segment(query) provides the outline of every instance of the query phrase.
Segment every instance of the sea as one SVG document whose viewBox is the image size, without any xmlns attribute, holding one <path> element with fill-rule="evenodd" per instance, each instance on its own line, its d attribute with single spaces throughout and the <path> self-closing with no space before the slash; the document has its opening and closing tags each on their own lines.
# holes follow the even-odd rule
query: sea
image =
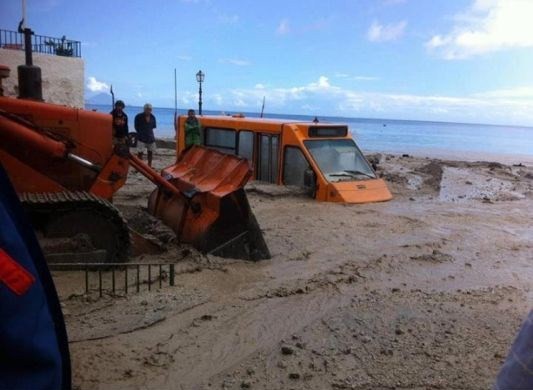
<svg viewBox="0 0 533 390">
<path fill-rule="evenodd" d="M 410 154 L 416 156 L 459 159 L 471 161 L 480 160 L 490 160 L 508 163 L 533 162 L 533 127 L 508 126 L 481 124 L 439 122 L 408 120 L 351 118 L 346 117 L 318 116 L 320 122 L 340 123 L 348 125 L 353 138 L 364 152 L 377 152 L 399 154 Z M 174 138 L 174 108 L 154 108 L 153 113 L 157 119 L 156 136 L 160 138 Z M 315 116 L 283 114 L 271 114 L 265 113 L 264 117 L 303 121 L 312 121 Z M 142 111 L 142 107 L 128 106 L 125 110 L 129 118 L 131 131 L 133 128 L 133 119 L 136 114 Z M 109 113 L 111 106 L 87 104 L 86 109 Z M 238 112 L 226 112 L 203 110 L 206 115 L 233 114 Z M 258 113 L 242 113 L 246 116 L 259 117 Z M 186 114 L 186 110 L 180 109 L 178 115 Z"/>
</svg>

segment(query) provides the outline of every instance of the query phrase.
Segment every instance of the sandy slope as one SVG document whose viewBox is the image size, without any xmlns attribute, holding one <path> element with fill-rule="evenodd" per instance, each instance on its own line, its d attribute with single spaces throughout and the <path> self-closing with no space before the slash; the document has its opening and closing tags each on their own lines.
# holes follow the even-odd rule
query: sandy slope
<svg viewBox="0 0 533 390">
<path fill-rule="evenodd" d="M 255 184 L 249 188 L 249 197 L 273 255 L 272 260 L 255 263 L 201 256 L 197 252 L 176 246 L 161 226 L 144 216 L 142 209 L 151 187 L 139 174 L 132 174 L 128 184 L 115 199 L 128 217 L 161 239 L 168 250 L 162 254 L 141 257 L 140 261 L 179 261 L 178 286 L 118 298 L 71 295 L 82 283 L 79 274 L 55 274 L 65 307 L 70 334 L 75 386 L 80 389 L 244 389 L 488 389 L 522 320 L 532 304 L 533 256 L 533 169 L 529 167 L 378 155 L 380 172 L 387 178 L 395 197 L 392 202 L 364 205 L 343 205 L 320 203 L 275 187 Z M 172 155 L 158 156 L 158 168 L 171 162 Z"/>
</svg>

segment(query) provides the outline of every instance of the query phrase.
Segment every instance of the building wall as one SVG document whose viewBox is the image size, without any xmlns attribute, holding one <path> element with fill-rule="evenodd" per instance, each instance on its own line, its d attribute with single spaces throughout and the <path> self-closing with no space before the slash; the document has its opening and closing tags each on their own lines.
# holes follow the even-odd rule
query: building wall
<svg viewBox="0 0 533 390">
<path fill-rule="evenodd" d="M 83 59 L 74 57 L 66 57 L 33 53 L 33 63 L 41 68 L 43 91 L 43 99 L 48 102 L 76 107 L 80 108 L 84 106 L 84 63 Z M 17 66 L 25 63 L 25 54 L 23 50 L 0 49 L 0 64 L 9 66 L 11 70 L 10 77 L 3 81 L 4 94 L 10 96 L 17 96 L 18 92 L 18 83 Z"/>
</svg>

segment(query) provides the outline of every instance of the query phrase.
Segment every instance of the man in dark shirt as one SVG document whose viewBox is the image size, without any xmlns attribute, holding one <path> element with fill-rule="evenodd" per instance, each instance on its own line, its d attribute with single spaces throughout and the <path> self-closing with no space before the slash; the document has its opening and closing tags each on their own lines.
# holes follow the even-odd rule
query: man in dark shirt
<svg viewBox="0 0 533 390">
<path fill-rule="evenodd" d="M 126 142 L 129 130 L 128 127 L 128 117 L 124 111 L 125 105 L 122 100 L 117 100 L 114 108 L 110 113 L 112 116 L 112 124 L 113 144 L 126 144 Z"/>
<path fill-rule="evenodd" d="M 143 152 L 146 148 L 147 154 L 147 158 L 149 166 L 152 166 L 153 153 L 155 150 L 155 141 L 154 130 L 156 127 L 156 119 L 152 112 L 152 105 L 148 103 L 143 106 L 143 112 L 136 115 L 135 120 L 135 129 L 137 133 L 137 155 L 141 160 L 143 157 Z"/>
</svg>

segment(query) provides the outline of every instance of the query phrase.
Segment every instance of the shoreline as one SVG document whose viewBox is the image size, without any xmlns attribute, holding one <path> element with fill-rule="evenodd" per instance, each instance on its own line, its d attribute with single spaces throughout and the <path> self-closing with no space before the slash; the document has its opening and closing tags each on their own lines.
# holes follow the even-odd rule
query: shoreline
<svg viewBox="0 0 533 390">
<path fill-rule="evenodd" d="M 340 115 L 332 115 L 316 113 L 312 114 L 294 113 L 283 113 L 267 112 L 263 114 L 265 118 L 277 119 L 291 117 L 297 117 L 311 121 L 314 117 L 325 118 L 324 122 L 328 122 L 332 118 L 335 122 L 342 121 L 373 121 L 385 123 L 400 123 L 404 122 L 425 123 L 444 125 L 488 126 L 493 127 L 508 127 L 529 129 L 533 130 L 533 125 L 518 124 L 496 123 L 472 122 L 439 120 L 395 118 L 373 117 L 359 117 Z M 219 115 L 242 114 L 248 117 L 259 117 L 260 113 L 255 111 L 243 111 L 239 109 L 220 109 L 218 110 L 204 110 L 205 115 Z M 84 109 L 91 110 L 102 108 L 102 111 L 106 111 L 110 105 L 109 103 L 96 103 L 84 102 Z M 175 107 L 154 107 L 153 109 L 169 111 L 174 114 Z M 177 110 L 178 115 L 186 115 L 188 109 L 196 107 L 183 108 L 178 107 Z M 130 110 L 134 108 L 141 112 L 144 105 L 140 105 L 129 105 Z"/>
<path fill-rule="evenodd" d="M 425 149 L 411 150 L 403 152 L 395 151 L 379 151 L 363 149 L 365 155 L 378 153 L 399 156 L 404 154 L 408 154 L 413 157 L 422 158 L 444 160 L 471 162 L 496 162 L 509 165 L 520 164 L 531 166 L 533 165 L 533 155 L 515 154 L 484 152 L 471 152 L 431 149 Z"/>
<path fill-rule="evenodd" d="M 496 162 L 509 165 L 521 164 L 529 166 L 533 166 L 533 155 L 515 154 L 484 152 L 469 152 L 433 149 L 420 149 L 403 151 L 379 150 L 366 149 L 362 148 L 364 155 L 375 154 L 380 154 L 397 156 L 401 156 L 407 154 L 414 157 L 421 158 L 470 162 Z M 171 137 L 161 137 L 156 139 L 157 148 L 173 150 L 176 144 L 175 140 Z"/>
</svg>

